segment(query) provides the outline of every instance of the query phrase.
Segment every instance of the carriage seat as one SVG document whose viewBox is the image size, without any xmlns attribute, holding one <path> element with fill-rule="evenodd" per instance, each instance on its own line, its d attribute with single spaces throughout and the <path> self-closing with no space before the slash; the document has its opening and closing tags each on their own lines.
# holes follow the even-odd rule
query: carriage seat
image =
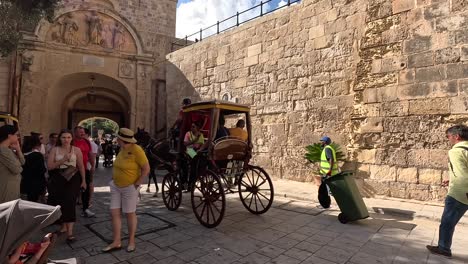
<svg viewBox="0 0 468 264">
<path fill-rule="evenodd" d="M 218 161 L 221 160 L 244 160 L 249 150 L 248 143 L 237 138 L 229 137 L 224 137 L 215 141 L 213 147 L 213 159 Z"/>
</svg>

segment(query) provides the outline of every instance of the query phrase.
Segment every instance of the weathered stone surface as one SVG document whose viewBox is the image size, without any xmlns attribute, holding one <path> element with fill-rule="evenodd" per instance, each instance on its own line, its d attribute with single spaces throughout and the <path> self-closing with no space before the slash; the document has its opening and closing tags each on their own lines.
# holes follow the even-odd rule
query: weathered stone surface
<svg viewBox="0 0 468 264">
<path fill-rule="evenodd" d="M 431 92 L 431 88 L 427 86 L 423 85 L 415 84 L 410 84 L 408 85 L 400 85 L 398 88 L 397 93 L 397 97 L 400 99 L 411 99 L 426 98 Z"/>
<path fill-rule="evenodd" d="M 262 53 L 262 43 L 258 43 L 260 44 L 253 45 L 249 47 L 248 48 L 248 55 L 246 56 L 251 57 L 257 55 L 261 53 Z"/>
<path fill-rule="evenodd" d="M 467 61 L 468 59 L 468 46 L 463 46 L 461 49 L 461 60 L 463 61 Z"/>
<path fill-rule="evenodd" d="M 258 54 L 254 56 L 245 58 L 244 61 L 244 65 L 245 67 L 252 66 L 258 64 L 259 60 Z"/>
<path fill-rule="evenodd" d="M 397 173 L 397 180 L 398 182 L 417 183 L 418 181 L 418 172 L 417 168 L 398 168 Z"/>
<path fill-rule="evenodd" d="M 450 113 L 453 114 L 464 114 L 468 113 L 468 97 L 456 97 L 450 99 Z"/>
<path fill-rule="evenodd" d="M 370 179 L 377 179 L 383 181 L 396 181 L 397 177 L 397 171 L 396 167 L 385 165 L 370 165 Z"/>
<path fill-rule="evenodd" d="M 408 40 L 404 42 L 404 49 L 405 53 L 415 53 L 429 50 L 431 48 L 432 44 L 432 40 L 431 36 L 416 36 L 412 39 Z"/>
<path fill-rule="evenodd" d="M 442 66 L 435 66 L 433 67 L 429 67 L 425 68 L 417 69 L 416 70 L 415 80 L 419 82 L 432 82 L 444 80 L 447 73 L 446 72 L 446 68 Z M 453 76 L 453 73 L 449 73 L 450 76 Z"/>
<path fill-rule="evenodd" d="M 409 114 L 412 115 L 439 114 L 445 114 L 449 113 L 449 103 L 450 103 L 449 99 L 445 98 L 439 98 L 435 99 L 430 99 L 415 101 L 411 101 L 409 104 Z"/>
<path fill-rule="evenodd" d="M 325 35 L 325 31 L 323 23 L 322 25 L 318 25 L 309 29 L 309 39 L 314 39 Z"/>
<path fill-rule="evenodd" d="M 321 135 L 329 135 L 345 149 L 351 162 L 347 168 L 356 170 L 356 176 L 360 179 L 359 188 L 367 195 L 382 194 L 397 197 L 427 200 L 442 196 L 444 191 L 432 187 L 430 172 L 447 170 L 446 152 L 449 147 L 444 132 L 451 124 L 466 121 L 468 88 L 466 68 L 468 37 L 466 11 L 454 10 L 460 2 L 420 0 L 378 1 L 363 0 L 334 2 L 329 0 L 315 1 L 310 0 L 293 6 L 286 12 L 274 13 L 248 25 L 196 44 L 198 49 L 176 51 L 169 60 L 176 65 L 197 65 L 184 71 L 185 76 L 193 86 L 186 89 L 195 91 L 196 98 L 207 99 L 216 98 L 225 92 L 251 105 L 254 149 L 254 162 L 258 155 L 272 176 L 307 181 L 311 176 L 302 159 L 303 146 L 317 141 Z M 215 56 L 204 55 L 206 50 L 216 50 L 219 42 L 231 47 L 225 52 L 220 52 L 226 59 L 216 59 L 217 66 L 209 70 L 203 61 Z M 419 182 L 419 169 L 423 173 Z"/>
<path fill-rule="evenodd" d="M 411 55 L 408 58 L 408 68 L 421 67 L 430 66 L 434 65 L 433 52 L 429 51 L 427 52 Z"/>
<path fill-rule="evenodd" d="M 356 159 L 360 162 L 367 163 L 375 163 L 376 159 L 375 160 L 376 150 L 374 149 L 364 149 L 362 150 L 358 151 Z"/>
<path fill-rule="evenodd" d="M 407 187 L 407 191 L 409 195 L 406 197 L 405 198 L 420 200 L 425 201 L 432 199 L 429 191 L 430 190 L 430 186 L 429 185 L 419 184 L 409 184 Z"/>
<path fill-rule="evenodd" d="M 432 185 L 440 185 L 441 181 L 442 172 L 441 170 L 429 169 L 418 169 L 419 179 L 419 183 L 423 184 Z"/>
<path fill-rule="evenodd" d="M 460 49 L 458 48 L 448 48 L 444 49 L 438 50 L 435 53 L 435 63 L 438 64 L 442 64 L 455 63 L 460 61 Z"/>
<path fill-rule="evenodd" d="M 456 79 L 467 78 L 468 76 L 468 63 L 464 63 L 460 64 L 451 64 L 447 65 L 447 79 Z"/>
<path fill-rule="evenodd" d="M 415 1 L 413 0 L 393 0 L 392 3 L 392 8 L 393 14 L 396 14 L 402 12 L 407 11 L 415 7 Z"/>
<path fill-rule="evenodd" d="M 466 11 L 467 9 L 468 3 L 464 0 L 452 0 L 452 11 Z"/>
<path fill-rule="evenodd" d="M 431 5 L 424 8 L 424 17 L 426 20 L 430 20 L 435 18 L 438 17 L 449 15 L 450 12 L 449 7 L 449 2 L 447 1 L 445 2 L 443 2 Z"/>
</svg>

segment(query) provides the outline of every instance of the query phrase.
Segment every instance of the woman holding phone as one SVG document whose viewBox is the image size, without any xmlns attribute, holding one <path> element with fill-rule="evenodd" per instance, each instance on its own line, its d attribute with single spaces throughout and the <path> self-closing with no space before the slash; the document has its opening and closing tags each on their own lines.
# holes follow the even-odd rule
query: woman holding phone
<svg viewBox="0 0 468 264">
<path fill-rule="evenodd" d="M 60 220 L 62 225 L 59 233 L 67 233 L 67 242 L 72 242 L 76 239 L 73 233 L 73 228 L 76 221 L 76 214 L 75 207 L 77 198 L 79 194 L 80 190 L 86 190 L 85 171 L 82 154 L 80 149 L 72 145 L 72 132 L 68 130 L 62 130 L 59 135 L 59 140 L 54 148 L 52 148 L 49 154 L 47 164 L 49 171 L 49 180 L 48 189 L 49 193 L 48 204 L 53 206 L 60 205 L 62 213 Z M 70 176 L 66 175 L 68 170 L 73 170 L 74 167 L 76 172 Z"/>
</svg>

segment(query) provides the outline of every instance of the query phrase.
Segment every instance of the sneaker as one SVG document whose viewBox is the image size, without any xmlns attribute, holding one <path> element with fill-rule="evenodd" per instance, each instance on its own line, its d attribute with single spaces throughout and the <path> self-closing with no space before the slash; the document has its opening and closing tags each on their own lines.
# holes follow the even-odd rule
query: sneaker
<svg viewBox="0 0 468 264">
<path fill-rule="evenodd" d="M 82 216 L 89 218 L 94 217 L 95 215 L 95 213 L 94 213 L 88 209 L 86 209 L 82 214 Z"/>
<path fill-rule="evenodd" d="M 427 245 L 426 248 L 433 254 L 439 255 L 449 258 L 453 257 L 452 256 L 452 254 L 441 249 L 437 246 L 435 246 Z"/>
</svg>

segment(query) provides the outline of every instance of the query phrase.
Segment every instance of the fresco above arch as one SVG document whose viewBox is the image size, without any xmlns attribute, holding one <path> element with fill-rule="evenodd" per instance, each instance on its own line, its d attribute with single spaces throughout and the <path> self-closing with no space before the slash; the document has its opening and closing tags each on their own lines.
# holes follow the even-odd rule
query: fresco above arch
<svg viewBox="0 0 468 264">
<path fill-rule="evenodd" d="M 57 18 L 49 30 L 46 37 L 46 42 L 53 43 L 57 43 L 69 46 L 82 47 L 92 49 L 96 49 L 109 50 L 130 53 L 136 53 L 137 50 L 135 42 L 132 36 L 122 23 L 107 15 L 94 11 L 74 11 L 63 15 Z"/>
</svg>

